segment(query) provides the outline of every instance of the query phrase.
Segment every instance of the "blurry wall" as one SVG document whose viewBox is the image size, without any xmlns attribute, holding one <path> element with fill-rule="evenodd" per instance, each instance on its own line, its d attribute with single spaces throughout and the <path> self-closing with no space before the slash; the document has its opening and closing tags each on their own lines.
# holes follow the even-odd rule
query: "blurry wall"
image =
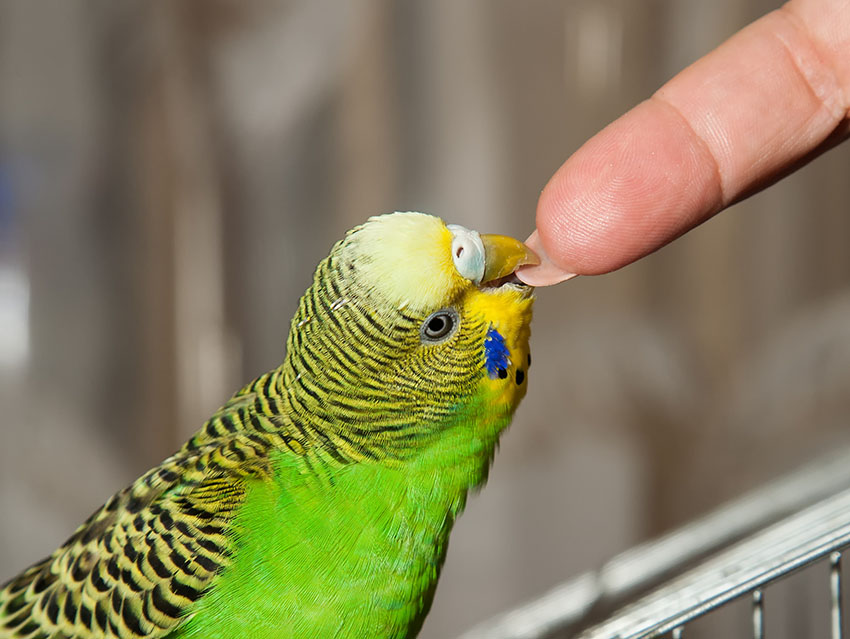
<svg viewBox="0 0 850 639">
<path fill-rule="evenodd" d="M 64 2 L 5 0 L 0 5 L 0 577 L 8 576 L 50 551 L 105 498 L 173 451 L 232 390 L 281 361 L 288 321 L 315 265 L 346 229 L 375 213 L 420 209 L 478 229 L 524 236 L 533 229 L 536 198 L 552 171 L 591 134 L 652 92 L 672 74 L 778 3 L 765 0 L 624 0 L 252 1 L 158 2 L 99 0 Z M 447 637 L 821 452 L 846 439 L 850 382 L 850 214 L 847 144 L 643 261 L 611 275 L 583 279 L 538 292 L 529 393 L 498 455 L 490 482 L 455 528 L 444 575 L 422 637 Z"/>
</svg>

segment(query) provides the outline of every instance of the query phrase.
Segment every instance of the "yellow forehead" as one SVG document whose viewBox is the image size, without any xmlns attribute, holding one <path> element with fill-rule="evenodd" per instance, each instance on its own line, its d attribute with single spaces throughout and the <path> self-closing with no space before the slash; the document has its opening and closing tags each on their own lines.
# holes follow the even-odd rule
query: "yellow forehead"
<svg viewBox="0 0 850 639">
<path fill-rule="evenodd" d="M 406 308 L 412 311 L 429 312 L 443 306 L 453 299 L 462 288 L 471 286 L 470 282 L 462 277 L 455 268 L 451 253 L 453 235 L 440 218 L 418 213 L 396 213 L 372 218 L 364 225 L 354 230 L 351 237 L 358 267 L 358 276 L 396 308 Z"/>
</svg>

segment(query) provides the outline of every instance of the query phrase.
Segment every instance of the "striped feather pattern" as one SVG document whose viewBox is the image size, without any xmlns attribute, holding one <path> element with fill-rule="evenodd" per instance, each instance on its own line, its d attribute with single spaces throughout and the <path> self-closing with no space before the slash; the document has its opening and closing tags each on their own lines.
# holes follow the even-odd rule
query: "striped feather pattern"
<svg viewBox="0 0 850 639">
<path fill-rule="evenodd" d="M 217 573 L 229 565 L 234 538 L 226 528 L 243 497 L 246 478 L 270 476 L 266 443 L 261 437 L 251 438 L 248 433 L 239 433 L 196 448 L 187 447 L 116 495 L 82 525 L 60 549 L 6 584 L 0 592 L 0 637 L 21 638 L 124 637 L 163 637 L 179 623 L 185 610 L 202 595 Z"/>
</svg>

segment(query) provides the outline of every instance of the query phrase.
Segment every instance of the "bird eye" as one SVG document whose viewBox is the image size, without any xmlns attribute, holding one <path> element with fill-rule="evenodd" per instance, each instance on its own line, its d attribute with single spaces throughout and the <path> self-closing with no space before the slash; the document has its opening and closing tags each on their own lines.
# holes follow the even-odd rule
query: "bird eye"
<svg viewBox="0 0 850 639">
<path fill-rule="evenodd" d="M 420 330 L 420 337 L 422 342 L 432 344 L 444 341 L 454 333 L 459 322 L 458 312 L 453 309 L 443 309 L 430 315 L 424 322 Z"/>
</svg>

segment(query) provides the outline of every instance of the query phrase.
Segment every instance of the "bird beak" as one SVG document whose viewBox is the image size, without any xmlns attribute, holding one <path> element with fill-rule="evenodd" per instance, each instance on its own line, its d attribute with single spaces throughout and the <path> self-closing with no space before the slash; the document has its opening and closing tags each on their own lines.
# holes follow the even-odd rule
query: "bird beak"
<svg viewBox="0 0 850 639">
<path fill-rule="evenodd" d="M 482 285 L 510 275 L 519 267 L 525 265 L 540 265 L 540 258 L 528 247 L 523 243 L 511 237 L 491 234 L 481 234 L 480 238 L 483 244 L 485 253 L 485 266 Z"/>
</svg>

